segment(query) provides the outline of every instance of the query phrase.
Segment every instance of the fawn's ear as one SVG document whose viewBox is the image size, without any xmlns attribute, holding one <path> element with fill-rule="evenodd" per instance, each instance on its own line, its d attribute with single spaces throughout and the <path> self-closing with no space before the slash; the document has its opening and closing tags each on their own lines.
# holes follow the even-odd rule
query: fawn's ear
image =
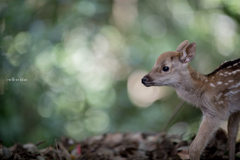
<svg viewBox="0 0 240 160">
<path fill-rule="evenodd" d="M 197 43 L 193 42 L 184 48 L 182 54 L 181 52 L 180 61 L 183 63 L 189 63 L 187 62 L 192 61 L 195 55 L 196 49 L 196 44 Z"/>
<path fill-rule="evenodd" d="M 182 53 L 184 48 L 190 43 L 188 42 L 190 41 L 186 40 L 184 41 L 177 47 L 176 51 L 180 53 Z"/>
</svg>

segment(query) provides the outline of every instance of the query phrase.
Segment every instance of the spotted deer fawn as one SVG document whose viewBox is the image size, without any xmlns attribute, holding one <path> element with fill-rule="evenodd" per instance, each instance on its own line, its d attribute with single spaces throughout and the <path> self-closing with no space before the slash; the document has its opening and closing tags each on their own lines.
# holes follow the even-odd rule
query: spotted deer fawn
<svg viewBox="0 0 240 160">
<path fill-rule="evenodd" d="M 186 101 L 195 105 L 200 108 L 203 114 L 203 118 L 197 134 L 189 149 L 190 160 L 199 160 L 201 153 L 207 144 L 213 134 L 224 120 L 228 119 L 228 134 L 229 160 L 235 160 L 235 143 L 239 125 L 240 117 L 240 58 L 232 61 L 227 61 L 222 64 L 215 70 L 211 73 L 207 75 L 203 75 L 195 71 L 188 63 L 193 60 L 196 50 L 196 42 L 190 43 L 186 40 L 181 43 L 175 51 L 166 52 L 160 55 L 152 69 L 147 75 L 142 78 L 142 82 L 146 87 L 155 86 L 170 86 L 174 87 L 179 97 Z"/>
</svg>

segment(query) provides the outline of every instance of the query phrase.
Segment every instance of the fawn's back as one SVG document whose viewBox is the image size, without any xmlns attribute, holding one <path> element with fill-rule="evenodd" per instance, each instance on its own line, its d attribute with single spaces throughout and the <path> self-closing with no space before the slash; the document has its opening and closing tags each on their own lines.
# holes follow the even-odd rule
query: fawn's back
<svg viewBox="0 0 240 160">
<path fill-rule="evenodd" d="M 207 84 L 214 95 L 213 99 L 214 103 L 215 103 L 220 106 L 220 108 L 223 106 L 229 106 L 230 112 L 234 113 L 232 112 L 240 111 L 240 106 L 236 106 L 240 102 L 240 58 L 232 61 L 227 61 L 222 64 L 214 71 L 206 76 L 207 77 L 209 82 Z M 236 109 L 235 106 L 237 107 Z"/>
</svg>

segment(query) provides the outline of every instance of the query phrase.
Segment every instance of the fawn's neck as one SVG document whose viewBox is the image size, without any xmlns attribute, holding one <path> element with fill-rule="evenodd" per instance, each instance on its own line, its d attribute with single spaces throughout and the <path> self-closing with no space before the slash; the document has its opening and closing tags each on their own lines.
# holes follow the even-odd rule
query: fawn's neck
<svg viewBox="0 0 240 160">
<path fill-rule="evenodd" d="M 173 86 L 175 89 L 178 95 L 183 99 L 189 102 L 198 106 L 202 105 L 201 104 L 202 98 L 204 92 L 203 90 L 204 82 L 208 81 L 208 78 L 205 76 L 197 72 L 189 65 L 187 66 L 187 70 L 181 73 L 180 72 L 180 77 L 181 81 Z"/>
</svg>

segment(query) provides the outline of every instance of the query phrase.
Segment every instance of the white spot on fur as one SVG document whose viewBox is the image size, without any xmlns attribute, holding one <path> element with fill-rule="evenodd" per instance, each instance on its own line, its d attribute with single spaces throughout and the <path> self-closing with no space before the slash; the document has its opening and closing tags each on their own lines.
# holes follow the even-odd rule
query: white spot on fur
<svg viewBox="0 0 240 160">
<path fill-rule="evenodd" d="M 218 84 L 216 85 L 221 85 L 223 83 L 220 81 L 216 83 Z"/>
<path fill-rule="evenodd" d="M 233 66 L 229 66 L 226 68 L 231 68 Z"/>
<path fill-rule="evenodd" d="M 237 63 L 232 66 L 234 66 L 238 65 L 238 63 Z"/>
<path fill-rule="evenodd" d="M 228 73 L 230 75 L 233 73 Z"/>
<path fill-rule="evenodd" d="M 214 87 L 216 86 L 212 83 L 210 83 L 211 88 L 212 87 Z"/>
<path fill-rule="evenodd" d="M 240 92 L 240 90 L 236 90 L 238 91 L 230 91 L 223 95 L 227 96 L 232 95 L 233 95 L 239 92 Z"/>
<path fill-rule="evenodd" d="M 228 85 L 228 83 L 225 83 L 225 85 Z"/>
<path fill-rule="evenodd" d="M 231 87 L 228 88 L 231 89 L 236 88 L 240 86 L 240 82 L 236 84 L 231 86 Z"/>
<path fill-rule="evenodd" d="M 234 81 L 232 80 L 227 81 L 230 83 Z"/>
<path fill-rule="evenodd" d="M 237 72 L 238 71 L 233 71 L 232 74 L 236 74 Z"/>
<path fill-rule="evenodd" d="M 220 93 L 220 95 L 219 93 L 217 97 L 216 95 L 216 100 L 220 100 L 219 99 L 222 95 L 222 93 Z"/>
<path fill-rule="evenodd" d="M 207 78 L 205 81 L 206 82 L 208 82 Z"/>
<path fill-rule="evenodd" d="M 222 76 L 224 74 L 222 73 L 218 74 Z"/>
<path fill-rule="evenodd" d="M 223 101 L 219 101 L 218 104 L 223 104 Z"/>
<path fill-rule="evenodd" d="M 211 78 L 214 79 L 214 77 Z"/>
</svg>

